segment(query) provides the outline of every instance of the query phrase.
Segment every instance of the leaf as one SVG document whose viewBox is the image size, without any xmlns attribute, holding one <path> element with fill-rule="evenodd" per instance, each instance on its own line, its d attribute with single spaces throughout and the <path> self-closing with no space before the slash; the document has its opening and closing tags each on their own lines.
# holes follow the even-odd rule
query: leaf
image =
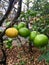
<svg viewBox="0 0 49 65">
<path fill-rule="evenodd" d="M 39 62 L 43 60 L 44 60 L 49 63 L 49 50 L 48 50 L 38 58 L 38 60 Z"/>
<path fill-rule="evenodd" d="M 25 65 L 26 63 L 25 62 L 21 60 L 20 63 L 20 65 Z"/>
<path fill-rule="evenodd" d="M 44 56 L 46 55 L 42 54 L 38 59 L 39 62 L 43 60 L 45 57 Z"/>
</svg>

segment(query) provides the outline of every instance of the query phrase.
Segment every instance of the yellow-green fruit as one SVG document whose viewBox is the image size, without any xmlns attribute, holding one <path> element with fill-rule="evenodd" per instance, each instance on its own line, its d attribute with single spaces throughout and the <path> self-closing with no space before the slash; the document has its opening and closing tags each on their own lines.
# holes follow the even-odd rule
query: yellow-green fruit
<svg viewBox="0 0 49 65">
<path fill-rule="evenodd" d="M 26 24 L 24 22 L 20 22 L 18 25 L 18 29 L 25 27 L 26 27 Z"/>
<path fill-rule="evenodd" d="M 20 29 L 19 30 L 19 34 L 23 37 L 28 37 L 30 34 L 30 30 L 24 27 Z"/>
<path fill-rule="evenodd" d="M 30 41 L 33 41 L 35 37 L 39 34 L 40 34 L 40 33 L 36 31 L 32 31 L 30 34 Z"/>
<path fill-rule="evenodd" d="M 34 46 L 39 47 L 43 47 L 47 45 L 48 43 L 48 37 L 47 36 L 43 34 L 40 34 L 36 36 L 34 40 Z"/>
<path fill-rule="evenodd" d="M 13 38 L 17 36 L 18 34 L 18 30 L 14 28 L 8 28 L 5 32 L 5 33 L 8 37 Z"/>
</svg>

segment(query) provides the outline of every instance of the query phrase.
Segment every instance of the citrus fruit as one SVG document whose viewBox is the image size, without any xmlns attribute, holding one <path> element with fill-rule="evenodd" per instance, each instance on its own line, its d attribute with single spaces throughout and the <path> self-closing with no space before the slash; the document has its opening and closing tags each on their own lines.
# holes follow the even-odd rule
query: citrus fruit
<svg viewBox="0 0 49 65">
<path fill-rule="evenodd" d="M 24 22 L 20 22 L 18 25 L 18 29 L 23 28 L 21 27 L 26 27 L 26 24 Z"/>
<path fill-rule="evenodd" d="M 19 29 L 19 33 L 22 37 L 26 37 L 30 35 L 30 33 L 29 29 L 28 29 L 24 27 Z"/>
<path fill-rule="evenodd" d="M 40 33 L 36 31 L 32 31 L 30 34 L 30 41 L 33 41 L 36 36 L 36 35 L 40 34 Z"/>
<path fill-rule="evenodd" d="M 48 37 L 47 36 L 43 34 L 40 34 L 36 36 L 34 40 L 34 45 L 37 47 L 43 47 L 48 44 Z"/>
<path fill-rule="evenodd" d="M 13 38 L 17 36 L 18 34 L 18 30 L 17 30 L 14 28 L 8 28 L 5 32 L 5 33 L 8 37 Z"/>
</svg>

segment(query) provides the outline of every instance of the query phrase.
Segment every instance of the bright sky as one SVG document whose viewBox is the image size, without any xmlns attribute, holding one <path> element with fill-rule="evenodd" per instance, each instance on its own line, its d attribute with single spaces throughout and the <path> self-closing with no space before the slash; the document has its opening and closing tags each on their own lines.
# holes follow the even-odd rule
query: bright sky
<svg viewBox="0 0 49 65">
<path fill-rule="evenodd" d="M 24 3 L 23 2 L 22 5 L 22 12 L 25 7 L 25 9 L 25 11 L 27 7 L 25 6 L 27 5 L 23 4 L 26 3 L 26 0 L 23 0 Z M 30 8 L 33 4 L 31 3 L 29 4 Z M 35 1 L 33 0 L 29 0 L 33 2 Z"/>
</svg>

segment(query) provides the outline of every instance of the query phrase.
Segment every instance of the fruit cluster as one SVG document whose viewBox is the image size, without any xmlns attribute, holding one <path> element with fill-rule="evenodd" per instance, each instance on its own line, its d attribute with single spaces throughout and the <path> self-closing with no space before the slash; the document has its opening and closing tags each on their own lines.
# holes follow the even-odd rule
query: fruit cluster
<svg viewBox="0 0 49 65">
<path fill-rule="evenodd" d="M 17 37 L 19 35 L 25 38 L 29 37 L 29 39 L 32 43 L 33 41 L 34 46 L 39 47 L 43 47 L 47 45 L 48 43 L 48 37 L 46 35 L 42 34 L 41 34 L 37 31 L 31 31 L 27 28 L 25 23 L 24 22 L 20 22 L 18 25 L 14 25 L 13 27 L 7 29 L 5 32 L 6 35 L 11 38 Z"/>
</svg>

